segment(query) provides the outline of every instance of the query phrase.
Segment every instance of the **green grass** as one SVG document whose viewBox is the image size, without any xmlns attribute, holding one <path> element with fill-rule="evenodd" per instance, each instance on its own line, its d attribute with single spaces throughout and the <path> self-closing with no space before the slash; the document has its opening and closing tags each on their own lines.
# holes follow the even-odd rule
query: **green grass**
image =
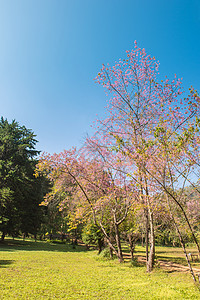
<svg viewBox="0 0 200 300">
<path fill-rule="evenodd" d="M 97 257 L 97 251 L 85 251 L 84 247 L 78 247 L 73 250 L 71 245 L 53 244 L 29 241 L 25 242 L 17 240 L 16 241 L 6 240 L 5 245 L 0 244 L 0 299 L 98 299 L 157 299 L 200 299 L 200 292 L 193 283 L 189 274 L 177 272 L 170 273 L 160 269 L 153 270 L 152 274 L 147 274 L 144 266 L 131 267 L 130 263 L 119 264 L 117 260 L 107 261 Z M 172 255 L 164 253 L 165 248 L 160 247 L 160 251 L 163 256 Z M 143 251 L 143 247 L 138 247 L 138 251 Z"/>
<path fill-rule="evenodd" d="M 186 266 L 188 266 L 185 256 L 181 247 L 172 247 L 156 246 L 156 259 L 168 262 L 167 261 L 173 262 L 179 264 Z M 145 247 L 144 247 L 137 245 L 136 248 L 135 255 L 136 257 L 141 256 L 145 257 Z M 187 253 L 189 253 L 189 252 L 198 254 L 197 251 L 196 249 L 195 251 L 195 245 L 194 247 L 190 246 L 192 247 L 187 247 Z M 192 266 L 196 267 L 200 269 L 200 261 L 195 261 L 197 262 L 191 262 Z M 124 244 L 123 245 L 123 252 L 125 253 L 129 253 L 128 246 Z"/>
</svg>

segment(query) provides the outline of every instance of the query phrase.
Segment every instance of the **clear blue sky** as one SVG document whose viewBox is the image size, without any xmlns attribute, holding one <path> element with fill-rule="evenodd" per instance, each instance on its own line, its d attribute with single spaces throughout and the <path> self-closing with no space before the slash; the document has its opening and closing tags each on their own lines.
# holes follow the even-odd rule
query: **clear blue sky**
<svg viewBox="0 0 200 300">
<path fill-rule="evenodd" d="M 125 51 L 133 48 L 134 41 L 137 40 L 139 46 L 146 49 L 146 51 L 160 61 L 160 74 L 170 76 L 176 73 L 178 77 L 182 77 L 185 89 L 192 85 L 200 92 L 200 0 L 53 0 L 0 0 L 0 87 L 1 115 L 9 120 L 16 119 L 20 124 L 32 129 L 35 133 L 39 141 L 37 148 L 42 151 L 53 152 L 59 152 L 74 146 L 80 146 L 87 132 L 92 133 L 91 125 L 97 115 L 103 116 L 107 100 L 103 88 L 95 84 L 94 80 L 101 67 L 102 63 L 112 63 L 125 56 Z"/>
</svg>

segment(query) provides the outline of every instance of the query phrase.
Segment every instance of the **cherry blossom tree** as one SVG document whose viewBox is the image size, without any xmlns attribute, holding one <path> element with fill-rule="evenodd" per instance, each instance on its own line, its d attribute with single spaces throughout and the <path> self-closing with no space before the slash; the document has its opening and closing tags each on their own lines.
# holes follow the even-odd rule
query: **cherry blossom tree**
<svg viewBox="0 0 200 300">
<path fill-rule="evenodd" d="M 121 245 L 119 225 L 126 219 L 134 197 L 132 189 L 130 189 L 130 180 L 126 184 L 127 177 L 121 172 L 112 169 L 107 163 L 106 152 L 101 150 L 101 155 L 92 156 L 92 152 L 87 149 L 87 154 L 85 149 L 83 153 L 78 152 L 74 149 L 57 154 L 51 155 L 43 155 L 37 167 L 37 172 L 46 173 L 54 183 L 52 191 L 46 196 L 43 204 L 48 204 L 60 190 L 64 191 L 65 197 L 58 203 L 60 210 L 69 208 L 68 212 L 71 226 L 75 226 L 80 222 L 84 222 L 92 216 L 95 224 L 99 227 L 104 235 L 107 242 L 112 251 L 116 254 L 121 263 L 123 260 Z M 112 225 L 115 235 L 114 240 L 117 247 L 117 251 L 110 236 L 109 229 Z"/>
<path fill-rule="evenodd" d="M 147 55 L 144 49 L 140 49 L 135 42 L 135 49 L 131 51 L 127 51 L 127 55 L 126 59 L 120 60 L 112 67 L 103 65 L 103 66 L 96 79 L 99 84 L 103 85 L 112 96 L 108 106 L 108 118 L 98 123 L 98 132 L 112 145 L 111 149 L 122 154 L 126 162 L 130 167 L 130 173 L 137 183 L 140 189 L 140 195 L 141 201 L 144 205 L 144 212 L 146 219 L 147 268 L 148 273 L 152 270 L 154 262 L 155 246 L 155 241 L 153 215 L 153 211 L 152 207 L 156 194 L 162 190 L 167 196 L 170 201 L 174 201 L 181 209 L 180 203 L 174 193 L 170 192 L 176 181 L 177 186 L 183 179 L 190 181 L 189 173 L 194 166 L 198 156 L 199 150 L 198 143 L 199 139 L 198 135 L 199 121 L 199 98 L 196 91 L 191 89 L 190 95 L 183 99 L 183 93 L 181 82 L 175 75 L 174 79 L 170 81 L 167 77 L 159 83 L 158 80 L 158 64 L 153 56 Z M 184 210 L 181 210 L 192 233 L 192 228 Z M 148 237 L 149 236 L 150 250 L 148 253 Z M 193 235 L 195 241 L 199 247 L 195 235 Z"/>
</svg>

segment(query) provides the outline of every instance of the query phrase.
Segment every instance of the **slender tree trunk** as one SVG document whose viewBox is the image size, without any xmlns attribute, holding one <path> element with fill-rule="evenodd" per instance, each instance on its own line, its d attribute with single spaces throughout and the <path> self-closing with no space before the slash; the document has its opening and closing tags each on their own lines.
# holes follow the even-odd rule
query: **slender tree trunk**
<svg viewBox="0 0 200 300">
<path fill-rule="evenodd" d="M 140 179 L 140 193 L 141 203 L 146 206 L 144 208 L 145 225 L 145 238 L 146 254 L 146 262 L 148 261 L 148 257 L 149 251 L 148 247 L 149 245 L 149 218 L 148 214 L 147 205 L 146 201 L 144 201 L 144 197 L 142 181 L 142 176 Z M 142 242 L 143 244 L 143 241 Z"/>
<path fill-rule="evenodd" d="M 158 179 L 153 176 L 153 178 L 157 181 L 159 185 L 161 185 L 167 195 L 167 197 L 171 197 L 177 205 L 178 205 L 182 212 L 186 221 L 191 232 L 193 238 L 198 250 L 199 255 L 200 257 L 200 247 L 198 242 L 191 225 L 184 209 L 182 205 L 181 204 L 173 194 L 166 188 L 164 184 L 161 183 Z M 150 174 L 149 170 L 148 173 Z"/>
<path fill-rule="evenodd" d="M 155 260 L 155 239 L 154 228 L 153 217 L 153 213 L 151 207 L 147 182 L 147 178 L 145 176 L 145 187 L 146 197 L 147 209 L 149 221 L 150 244 L 150 249 L 147 261 L 146 262 L 147 268 L 147 272 L 151 272 L 153 269 L 154 264 Z"/>
<path fill-rule="evenodd" d="M 117 251 L 115 248 L 112 243 L 103 226 L 100 222 L 99 224 L 103 234 L 104 234 L 106 240 L 109 246 L 110 250 L 111 258 L 112 256 L 112 252 L 114 252 L 117 257 L 118 258 L 120 263 L 123 262 L 123 257 L 121 248 L 121 244 L 120 240 L 119 233 L 118 225 L 116 224 L 114 224 L 114 226 L 117 225 L 117 227 L 115 227 L 116 240 L 117 246 Z"/>
<path fill-rule="evenodd" d="M 176 230 L 178 234 L 179 240 L 180 242 L 187 261 L 190 272 L 194 281 L 195 283 L 196 281 L 196 280 L 194 272 L 190 263 L 190 261 L 186 251 L 185 244 L 182 237 L 181 233 L 175 220 L 172 212 L 168 197 L 167 196 L 168 201 L 168 205 L 171 217 L 175 226 Z"/>
<path fill-rule="evenodd" d="M 118 224 L 116 222 L 114 223 L 115 231 L 116 241 L 118 252 L 118 258 L 120 263 L 122 263 L 124 261 L 121 247 L 121 243 L 120 239 L 119 228 Z"/>
<path fill-rule="evenodd" d="M 147 272 L 151 272 L 153 269 L 155 257 L 155 238 L 154 229 L 153 218 L 153 214 L 150 210 L 149 208 L 149 216 L 150 232 L 150 249 L 148 258 L 147 263 Z"/>
<path fill-rule="evenodd" d="M 200 257 L 200 247 L 194 232 L 191 225 L 189 220 L 183 207 L 179 201 L 170 193 L 169 194 L 168 190 L 164 187 L 165 192 L 167 193 L 167 197 L 169 197 L 170 196 L 180 208 L 182 212 L 187 223 L 192 235 L 194 241 L 197 247 L 199 255 Z"/>
<path fill-rule="evenodd" d="M 1 241 L 3 242 L 5 238 L 5 232 L 3 232 L 1 236 Z"/>
<path fill-rule="evenodd" d="M 110 257 L 112 260 L 113 256 L 113 248 L 110 247 L 110 244 L 109 247 Z"/>
<path fill-rule="evenodd" d="M 184 209 L 183 208 L 181 204 L 181 206 L 179 205 L 181 208 L 187 223 L 190 230 L 192 234 L 193 238 L 198 250 L 199 255 L 200 257 L 200 247 L 194 232 L 192 228 L 188 218 L 186 214 Z"/>
<path fill-rule="evenodd" d="M 62 233 L 61 236 L 61 241 L 63 242 L 65 237 L 64 233 Z"/>
<path fill-rule="evenodd" d="M 110 249 L 110 253 L 112 258 L 112 254 L 111 254 L 113 251 L 118 258 L 118 253 L 112 243 L 108 235 L 105 230 L 105 229 L 102 224 L 101 221 L 99 224 L 102 232 L 104 235 L 106 241 Z"/>
<path fill-rule="evenodd" d="M 98 254 L 100 254 L 102 252 L 103 244 L 102 240 L 100 239 L 98 239 Z"/>
<path fill-rule="evenodd" d="M 134 258 L 134 254 L 135 244 L 133 242 L 132 238 L 132 234 L 130 234 L 132 233 L 128 234 L 128 237 L 130 248 L 131 259 L 133 262 Z"/>
<path fill-rule="evenodd" d="M 141 202 L 144 206 L 145 225 L 146 232 L 145 233 L 145 237 L 146 255 L 146 264 L 148 264 L 149 256 L 149 215 L 148 208 L 149 206 L 147 202 L 148 194 L 147 180 L 148 179 L 144 178 L 144 183 L 143 180 L 142 173 L 140 169 L 139 168 L 140 178 L 140 194 Z M 144 189 L 146 193 L 146 195 L 146 198 L 144 195 Z M 145 183 L 145 188 L 144 186 Z"/>
<path fill-rule="evenodd" d="M 149 251 L 148 247 L 149 245 L 149 221 L 147 209 L 145 207 L 145 225 L 146 229 L 145 238 L 146 254 L 146 261 L 148 261 L 148 257 Z"/>
<path fill-rule="evenodd" d="M 144 235 L 142 231 L 141 238 L 141 246 L 144 247 Z"/>
</svg>

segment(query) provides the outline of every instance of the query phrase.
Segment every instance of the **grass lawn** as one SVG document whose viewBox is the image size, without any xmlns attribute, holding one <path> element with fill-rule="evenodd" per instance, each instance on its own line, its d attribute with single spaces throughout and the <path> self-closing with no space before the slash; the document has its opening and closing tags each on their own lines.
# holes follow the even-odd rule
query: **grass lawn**
<svg viewBox="0 0 200 300">
<path fill-rule="evenodd" d="M 13 241 L 7 239 L 5 245 L 0 244 L 0 299 L 101 299 L 173 299 L 200 299 L 200 292 L 194 284 L 189 274 L 177 272 L 168 272 L 159 268 L 153 271 L 152 274 L 147 274 L 144 266 L 132 267 L 129 262 L 120 265 L 117 260 L 108 261 L 98 258 L 96 251 L 86 251 L 80 246 L 74 250 L 71 245 L 50 244 L 43 242 L 36 242 L 30 241 L 24 242 L 19 240 Z M 160 256 L 169 256 L 169 249 L 166 255 L 165 248 L 160 248 Z M 142 253 L 143 247 L 137 249 Z M 171 256 L 176 255 L 172 253 Z"/>
</svg>

